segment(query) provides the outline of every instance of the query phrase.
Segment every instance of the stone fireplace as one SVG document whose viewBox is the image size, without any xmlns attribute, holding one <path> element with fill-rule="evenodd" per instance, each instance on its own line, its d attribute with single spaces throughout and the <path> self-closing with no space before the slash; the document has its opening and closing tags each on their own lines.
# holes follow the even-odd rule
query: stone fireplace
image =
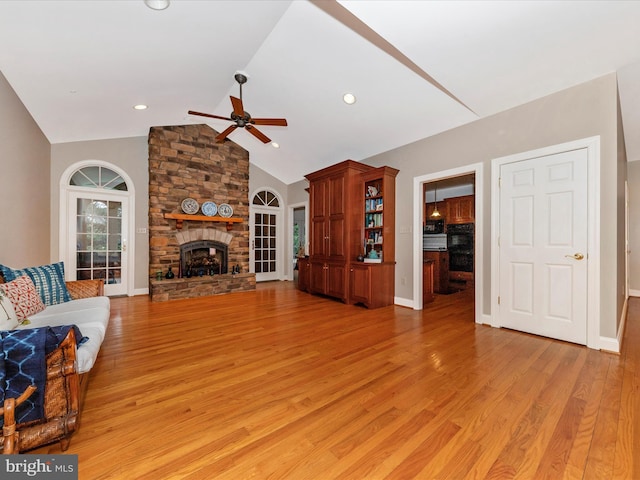
<svg viewBox="0 0 640 480">
<path fill-rule="evenodd" d="M 149 135 L 149 280 L 152 302 L 255 289 L 255 274 L 249 272 L 249 204 L 248 199 L 249 159 L 248 152 L 233 142 L 228 140 L 221 144 L 215 142 L 216 132 L 206 125 L 151 127 Z M 193 198 L 200 204 L 210 200 L 217 204 L 228 203 L 233 209 L 233 224 L 219 217 L 206 217 L 201 212 L 187 216 L 180 207 L 184 198 Z M 170 266 L 175 276 L 172 280 L 165 277 Z"/>
</svg>

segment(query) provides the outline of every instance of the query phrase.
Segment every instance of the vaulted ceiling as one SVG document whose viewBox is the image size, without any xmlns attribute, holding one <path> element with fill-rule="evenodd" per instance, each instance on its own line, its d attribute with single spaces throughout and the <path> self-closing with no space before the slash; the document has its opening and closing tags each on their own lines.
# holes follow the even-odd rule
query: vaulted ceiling
<svg viewBox="0 0 640 480">
<path fill-rule="evenodd" d="M 228 137 L 250 151 L 251 162 L 288 184 L 301 179 L 307 173 L 347 158 L 359 160 L 441 132 L 613 72 L 618 72 L 628 160 L 640 159 L 640 1 L 390 1 L 278 0 L 235 1 L 175 0 L 162 12 L 147 8 L 142 0 L 26 1 L 1 0 L 0 5 L 0 69 L 51 143 L 56 143 L 148 135 L 149 126 L 207 123 L 222 132 L 230 122 L 187 115 L 188 109 L 227 117 L 231 111 L 229 96 L 240 94 L 233 75 L 240 70 L 250 78 L 243 88 L 244 107 L 255 117 L 287 117 L 288 127 L 260 127 L 280 148 L 273 147 L 238 129 Z M 357 99 L 354 105 L 344 104 L 342 95 L 351 91 Z M 134 111 L 135 104 L 148 104 L 148 110 Z"/>
</svg>

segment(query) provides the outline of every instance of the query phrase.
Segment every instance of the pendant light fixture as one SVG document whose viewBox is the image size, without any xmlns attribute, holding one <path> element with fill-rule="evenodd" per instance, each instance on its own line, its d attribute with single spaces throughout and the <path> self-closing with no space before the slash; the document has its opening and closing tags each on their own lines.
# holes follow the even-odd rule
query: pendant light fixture
<svg viewBox="0 0 640 480">
<path fill-rule="evenodd" d="M 434 203 L 434 210 L 430 216 L 433 218 L 437 218 L 441 217 L 441 215 L 439 211 L 438 212 L 437 201 L 437 181 L 435 184 Z"/>
</svg>

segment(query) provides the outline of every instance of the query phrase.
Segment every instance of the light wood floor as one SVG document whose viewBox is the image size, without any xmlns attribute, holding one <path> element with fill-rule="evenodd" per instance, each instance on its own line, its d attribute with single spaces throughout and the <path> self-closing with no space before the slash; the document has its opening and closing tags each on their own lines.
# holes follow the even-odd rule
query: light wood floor
<svg viewBox="0 0 640 480">
<path fill-rule="evenodd" d="M 92 374 L 79 431 L 74 435 L 68 453 L 78 453 L 81 480 L 116 479 L 289 479 L 293 480 L 370 479 L 640 479 L 640 299 L 631 299 L 625 346 L 620 356 L 566 343 L 474 324 L 472 299 L 464 293 L 439 297 L 421 313 L 400 306 L 369 310 L 298 292 L 290 282 L 260 284 L 255 292 L 151 304 L 147 297 L 112 299 L 112 316 L 107 336 Z M 58 445 L 35 451 L 59 453 Z"/>
</svg>

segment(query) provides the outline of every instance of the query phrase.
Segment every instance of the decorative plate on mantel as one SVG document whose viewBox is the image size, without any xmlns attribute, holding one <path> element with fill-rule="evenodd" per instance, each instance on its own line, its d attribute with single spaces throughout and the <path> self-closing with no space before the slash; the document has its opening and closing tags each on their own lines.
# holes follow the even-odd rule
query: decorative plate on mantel
<svg viewBox="0 0 640 480">
<path fill-rule="evenodd" d="M 208 201 L 203 203 L 201 208 L 202 212 L 205 216 L 215 216 L 218 211 L 217 204 L 211 201 Z"/>
<path fill-rule="evenodd" d="M 195 214 L 197 213 L 199 209 L 199 205 L 197 201 L 195 199 L 191 198 L 186 198 L 181 202 L 181 207 L 184 213 L 189 214 Z"/>
<path fill-rule="evenodd" d="M 224 218 L 228 218 L 232 216 L 233 214 L 233 210 L 231 206 L 225 203 L 226 204 L 221 204 L 218 208 L 218 212 L 220 216 Z"/>
</svg>

